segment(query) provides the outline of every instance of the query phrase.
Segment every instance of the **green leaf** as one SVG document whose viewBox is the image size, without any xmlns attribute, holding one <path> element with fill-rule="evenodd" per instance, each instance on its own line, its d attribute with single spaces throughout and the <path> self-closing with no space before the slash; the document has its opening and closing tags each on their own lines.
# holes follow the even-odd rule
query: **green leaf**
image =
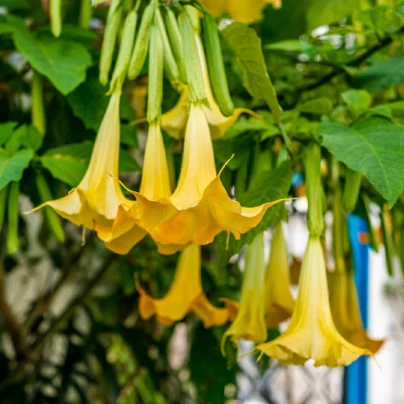
<svg viewBox="0 0 404 404">
<path fill-rule="evenodd" d="M 326 121 L 321 123 L 317 135 L 322 137 L 324 146 L 340 161 L 344 163 L 353 170 L 361 172 L 384 198 L 389 202 L 390 206 L 394 204 L 404 188 L 404 128 L 396 125 L 388 120 L 378 117 L 371 117 L 357 122 L 350 127 L 340 122 Z"/>
<path fill-rule="evenodd" d="M 7 123 L 0 124 L 0 146 L 2 146 L 11 136 L 14 130 L 14 128 L 19 124 L 16 122 L 5 122 Z"/>
<path fill-rule="evenodd" d="M 105 93 L 105 90 L 99 82 L 98 78 L 94 77 L 90 77 L 67 96 L 67 100 L 72 110 L 74 115 L 81 119 L 87 129 L 91 129 L 97 132 L 108 106 L 109 98 Z"/>
<path fill-rule="evenodd" d="M 240 22 L 234 22 L 222 31 L 224 38 L 236 55 L 237 61 L 242 70 L 244 85 L 253 98 L 257 100 L 264 100 L 270 108 L 275 118 L 276 122 L 280 122 L 282 111 L 277 98 L 275 90 L 269 77 L 267 71 L 263 54 L 262 55 L 261 41 L 254 30 Z"/>
<path fill-rule="evenodd" d="M 18 151 L 15 153 L 11 153 L 5 150 L 0 148 L 0 190 L 4 188 L 6 185 L 12 181 L 20 181 L 22 177 L 23 172 L 28 166 L 34 155 L 33 150 L 26 149 Z"/>
<path fill-rule="evenodd" d="M 37 38 L 25 27 L 23 20 L 12 16 L 8 16 L 8 21 L 13 27 L 13 32 L 14 42 L 17 49 L 38 72 L 48 77 L 57 89 L 65 95 L 69 93 L 81 83 L 85 80 L 87 68 L 92 64 L 91 57 L 86 48 L 77 42 L 61 39 L 57 39 L 51 36 L 41 36 Z"/>
<path fill-rule="evenodd" d="M 46 152 L 40 159 L 41 162 L 45 168 L 49 170 L 54 177 L 64 182 L 73 187 L 77 186 L 83 177 L 87 169 L 93 148 L 93 143 L 89 142 L 83 142 L 85 143 L 72 144 L 51 149 Z M 120 172 L 131 172 L 140 170 L 140 167 L 130 154 L 124 150 L 120 150 Z"/>
<path fill-rule="evenodd" d="M 298 107 L 300 111 L 300 112 L 318 115 L 325 115 L 331 113 L 332 109 L 333 109 L 331 100 L 325 97 L 321 97 L 319 98 L 307 101 L 302 104 Z"/>
<path fill-rule="evenodd" d="M 22 125 L 15 130 L 5 145 L 5 149 L 10 152 L 14 152 L 21 148 L 28 148 L 32 149 L 36 152 L 41 146 L 43 141 L 43 137 L 35 127 L 31 125 Z"/>
<path fill-rule="evenodd" d="M 287 197 L 291 182 L 292 174 L 292 165 L 288 160 L 279 165 L 275 170 L 261 172 L 250 189 L 237 198 L 241 205 L 248 207 L 257 206 L 263 203 L 280 199 Z M 218 247 L 219 267 L 222 268 L 227 265 L 229 259 L 240 251 L 243 245 L 251 243 L 254 238 L 257 234 L 278 223 L 285 213 L 284 203 L 281 202 L 269 208 L 259 225 L 248 232 L 242 235 L 240 240 L 236 240 L 231 236 L 229 242 L 228 248 L 226 248 L 227 238 L 227 233 L 220 234 L 218 238 Z"/>
<path fill-rule="evenodd" d="M 352 115 L 353 119 L 357 119 L 357 118 L 368 110 L 371 104 L 372 100 L 371 95 L 367 91 L 363 90 L 357 90 L 351 89 L 341 94 L 342 99 L 343 99 Z"/>
<path fill-rule="evenodd" d="M 386 90 L 393 86 L 398 85 L 404 82 L 404 55 L 398 55 L 385 60 L 378 61 L 360 73 L 354 81 L 355 87 L 361 87 L 371 92 L 382 90 Z"/>
</svg>

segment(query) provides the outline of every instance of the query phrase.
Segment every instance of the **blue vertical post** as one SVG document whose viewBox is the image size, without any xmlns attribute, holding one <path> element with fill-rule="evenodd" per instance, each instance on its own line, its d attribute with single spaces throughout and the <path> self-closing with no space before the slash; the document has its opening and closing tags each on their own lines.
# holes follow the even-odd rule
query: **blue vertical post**
<svg viewBox="0 0 404 404">
<path fill-rule="evenodd" d="M 358 216 L 351 214 L 348 217 L 348 224 L 350 243 L 352 250 L 355 273 L 355 280 L 358 292 L 359 306 L 364 328 L 367 329 L 368 323 L 368 299 L 369 251 L 369 244 L 367 240 L 368 229 L 366 221 Z M 368 389 L 367 383 L 368 379 L 367 364 L 367 357 L 363 356 L 346 368 L 346 375 L 345 392 L 346 404 L 367 404 L 367 397 Z"/>
</svg>

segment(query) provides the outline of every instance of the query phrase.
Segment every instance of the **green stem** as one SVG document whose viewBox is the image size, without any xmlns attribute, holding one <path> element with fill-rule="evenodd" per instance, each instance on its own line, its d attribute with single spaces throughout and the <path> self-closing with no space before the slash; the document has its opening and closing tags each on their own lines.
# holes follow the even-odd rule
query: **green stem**
<svg viewBox="0 0 404 404">
<path fill-rule="evenodd" d="M 79 27 L 87 29 L 89 26 L 92 15 L 92 7 L 91 0 L 81 0 L 81 5 L 79 19 Z"/>
<path fill-rule="evenodd" d="M 19 247 L 18 231 L 19 213 L 19 182 L 13 181 L 10 185 L 10 189 L 8 203 L 8 215 L 6 243 L 8 253 L 13 254 L 18 251 Z"/>
<path fill-rule="evenodd" d="M 31 85 L 31 98 L 32 102 L 31 113 L 31 121 L 32 123 L 40 133 L 42 135 L 44 135 L 46 131 L 46 120 L 44 104 L 43 89 L 43 79 L 41 75 L 37 71 L 33 70 L 33 75 Z"/>
</svg>

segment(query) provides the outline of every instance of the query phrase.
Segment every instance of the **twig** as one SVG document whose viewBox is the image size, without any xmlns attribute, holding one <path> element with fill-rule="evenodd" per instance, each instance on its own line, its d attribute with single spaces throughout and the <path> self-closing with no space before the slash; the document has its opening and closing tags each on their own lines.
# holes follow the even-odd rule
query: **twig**
<svg viewBox="0 0 404 404">
<path fill-rule="evenodd" d="M 350 61 L 345 65 L 351 67 L 358 66 L 372 55 L 381 50 L 385 47 L 392 43 L 394 39 L 389 36 L 381 40 L 376 44 L 363 53 L 361 56 Z M 328 74 L 324 76 L 318 81 L 314 83 L 299 88 L 298 91 L 307 91 L 315 89 L 322 85 L 327 83 L 337 76 L 342 73 L 346 74 L 346 70 L 341 66 L 337 66 Z M 404 26 L 403 26 L 395 33 L 404 33 Z"/>
</svg>

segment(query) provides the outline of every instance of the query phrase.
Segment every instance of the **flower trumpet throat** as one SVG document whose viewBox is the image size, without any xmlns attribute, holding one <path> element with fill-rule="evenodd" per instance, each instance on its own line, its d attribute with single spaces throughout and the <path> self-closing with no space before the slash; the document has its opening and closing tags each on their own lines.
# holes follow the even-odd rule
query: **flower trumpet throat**
<svg viewBox="0 0 404 404">
<path fill-rule="evenodd" d="M 220 180 L 220 174 L 216 175 L 212 142 L 202 103 L 192 103 L 185 138 L 182 165 L 177 187 L 171 196 L 153 200 L 140 192 L 132 192 L 137 201 L 137 210 L 139 223 L 151 236 L 158 243 L 165 245 L 175 244 L 184 245 L 192 243 L 202 245 L 212 242 L 216 235 L 223 231 L 233 234 L 236 239 L 259 223 L 268 208 L 279 201 L 272 202 L 250 208 L 243 207 L 229 197 Z"/>
<path fill-rule="evenodd" d="M 319 237 L 310 237 L 303 261 L 299 284 L 299 291 L 292 317 L 288 326 L 284 333 L 274 340 L 256 347 L 261 353 L 277 359 L 283 364 L 303 364 L 310 359 L 314 360 L 314 366 L 325 365 L 331 367 L 346 366 L 362 355 L 372 355 L 371 351 L 352 344 L 342 337 L 335 325 L 331 313 L 328 294 L 325 262 L 324 255 Z"/>
<path fill-rule="evenodd" d="M 209 327 L 215 325 L 221 325 L 228 321 L 228 314 L 226 309 L 214 307 L 208 300 L 204 294 L 201 282 L 201 254 L 200 247 L 196 245 L 190 245 L 181 252 L 173 281 L 165 297 L 159 299 L 155 299 L 148 295 L 137 281 L 137 288 L 140 294 L 139 310 L 140 316 L 144 319 L 148 319 L 156 315 L 159 322 L 165 325 L 170 325 L 175 322 L 181 320 L 190 312 L 194 312 L 203 322 L 205 327 Z"/>
<path fill-rule="evenodd" d="M 59 215 L 77 225 L 93 230 L 97 224 L 108 226 L 112 224 L 117 214 L 119 205 L 129 202 L 124 196 L 117 180 L 119 159 L 120 135 L 119 107 L 121 92 L 116 90 L 111 96 L 108 107 L 103 119 L 97 135 L 89 165 L 87 170 L 79 185 L 71 190 L 65 197 L 47 202 L 34 209 L 34 211 L 46 206 L 52 207 Z"/>
</svg>

